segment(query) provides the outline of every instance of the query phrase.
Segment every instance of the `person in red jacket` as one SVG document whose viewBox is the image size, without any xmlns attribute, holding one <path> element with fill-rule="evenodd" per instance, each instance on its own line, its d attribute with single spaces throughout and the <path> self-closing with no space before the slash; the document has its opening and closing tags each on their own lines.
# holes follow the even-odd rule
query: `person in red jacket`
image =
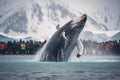
<svg viewBox="0 0 120 80">
<path fill-rule="evenodd" d="M 5 54 L 6 44 L 4 42 L 0 42 L 0 54 Z"/>
</svg>

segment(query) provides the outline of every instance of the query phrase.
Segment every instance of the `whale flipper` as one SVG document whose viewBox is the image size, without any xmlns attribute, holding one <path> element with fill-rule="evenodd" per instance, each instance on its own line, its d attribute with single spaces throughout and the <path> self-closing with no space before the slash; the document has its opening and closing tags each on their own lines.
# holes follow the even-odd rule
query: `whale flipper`
<svg viewBox="0 0 120 80">
<path fill-rule="evenodd" d="M 77 57 L 80 57 L 83 53 L 83 45 L 80 39 L 78 39 L 77 44 L 77 48 L 79 52 L 77 55 Z"/>
<path fill-rule="evenodd" d="M 62 32 L 62 37 L 66 40 L 68 40 L 66 36 L 65 37 L 65 32 Z"/>
</svg>

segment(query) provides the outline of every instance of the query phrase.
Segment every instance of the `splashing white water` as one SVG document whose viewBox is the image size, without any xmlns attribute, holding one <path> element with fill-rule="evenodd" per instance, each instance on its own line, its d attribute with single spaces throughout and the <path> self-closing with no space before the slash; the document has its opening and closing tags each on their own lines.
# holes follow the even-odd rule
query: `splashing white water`
<svg viewBox="0 0 120 80">
<path fill-rule="evenodd" d="M 49 42 L 47 42 L 42 49 L 38 50 L 34 58 L 35 61 L 40 61 L 42 57 L 42 55 L 45 50 L 46 46 L 48 43 Z"/>
</svg>

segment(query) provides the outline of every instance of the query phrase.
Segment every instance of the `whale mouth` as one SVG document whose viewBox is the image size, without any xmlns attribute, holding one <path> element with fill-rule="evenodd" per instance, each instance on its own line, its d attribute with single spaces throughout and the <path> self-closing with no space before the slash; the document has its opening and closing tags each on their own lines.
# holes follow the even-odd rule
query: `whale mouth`
<svg viewBox="0 0 120 80">
<path fill-rule="evenodd" d="M 77 18 L 73 20 L 72 21 L 71 26 L 72 24 L 72 28 L 77 27 L 80 25 L 85 24 L 85 23 L 87 19 L 87 15 L 85 14 L 81 15 L 83 16 Z"/>
<path fill-rule="evenodd" d="M 72 24 L 74 24 L 83 20 L 85 20 L 86 22 L 87 16 L 88 15 L 84 14 L 83 15 L 77 18 L 72 21 Z"/>
<path fill-rule="evenodd" d="M 82 19 L 88 16 L 85 14 L 83 14 L 80 18 Z"/>
<path fill-rule="evenodd" d="M 81 15 L 81 21 L 82 19 L 85 23 L 87 19 L 87 15 L 85 14 L 84 13 L 82 17 Z"/>
<path fill-rule="evenodd" d="M 72 36 L 75 35 L 77 36 L 75 37 L 78 37 L 80 33 L 83 29 L 87 19 L 87 15 L 85 14 L 80 17 L 72 21 L 71 25 L 71 29 L 70 34 L 70 36 L 71 34 L 70 39 L 74 37 L 76 36 Z"/>
</svg>

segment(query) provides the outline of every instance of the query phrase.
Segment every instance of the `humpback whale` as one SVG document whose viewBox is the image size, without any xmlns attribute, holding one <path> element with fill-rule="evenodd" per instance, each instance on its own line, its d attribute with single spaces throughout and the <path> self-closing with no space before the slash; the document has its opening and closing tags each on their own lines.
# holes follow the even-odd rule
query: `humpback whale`
<svg viewBox="0 0 120 80">
<path fill-rule="evenodd" d="M 80 57 L 83 53 L 83 47 L 82 43 L 80 39 L 78 39 L 78 37 L 80 33 L 83 29 L 87 19 L 87 15 L 85 14 L 83 15 L 82 16 L 70 21 L 67 23 L 62 27 L 56 31 L 45 46 L 44 45 L 44 50 L 41 52 L 41 56 L 40 61 L 60 61 L 58 62 L 63 61 L 68 61 L 69 58 L 72 52 L 76 45 L 78 47 L 76 48 L 80 51 L 79 52 L 76 56 L 76 57 Z"/>
</svg>

